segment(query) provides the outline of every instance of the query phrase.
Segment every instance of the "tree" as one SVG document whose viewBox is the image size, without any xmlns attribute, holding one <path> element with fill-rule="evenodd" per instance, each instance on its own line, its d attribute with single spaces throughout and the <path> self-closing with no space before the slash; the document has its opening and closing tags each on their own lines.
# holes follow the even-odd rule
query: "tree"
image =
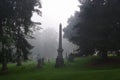
<svg viewBox="0 0 120 80">
<path fill-rule="evenodd" d="M 107 56 L 107 51 L 110 50 L 119 50 L 120 48 L 120 38 L 117 36 L 120 36 L 120 18 L 120 11 L 119 7 L 120 1 L 118 0 L 86 0 L 86 2 L 83 2 L 83 0 L 81 0 L 81 3 L 79 15 L 78 20 L 77 18 L 78 23 L 77 23 L 73 26 L 73 30 L 72 30 L 75 34 L 72 36 L 71 37 L 65 36 L 67 39 L 76 44 L 79 46 L 79 50 L 81 53 L 82 54 L 91 54 L 91 51 L 93 54 L 95 49 L 100 50 L 102 57 L 106 58 Z M 68 33 L 66 32 L 71 24 L 69 24 L 67 28 L 63 31 L 65 31 L 65 35 Z M 74 18 L 73 16 L 73 20 L 76 20 L 75 16 Z M 86 51 L 89 52 L 90 50 L 90 53 L 86 53 Z"/>
<path fill-rule="evenodd" d="M 2 70 L 6 70 L 7 68 L 7 60 L 8 50 L 12 50 L 13 45 L 16 49 L 16 51 L 18 58 L 16 59 L 20 59 L 19 58 L 23 52 L 25 56 L 24 57 L 26 56 L 25 53 L 26 55 L 25 50 L 28 53 L 31 46 L 27 41 L 25 36 L 27 36 L 30 31 L 30 28 L 33 27 L 34 23 L 31 21 L 31 17 L 33 12 L 37 12 L 39 15 L 41 12 L 39 10 L 34 8 L 34 6 L 39 6 L 41 9 L 41 5 L 39 1 L 40 0 L 1 0 L 0 3 L 0 13 L 1 11 L 0 16 L 0 39 L 1 37 L 0 41 L 1 49 L 0 47 L 2 62 Z M 23 45 L 25 48 L 26 49 L 22 49 Z M 23 44 L 20 43 L 22 42 Z"/>
</svg>

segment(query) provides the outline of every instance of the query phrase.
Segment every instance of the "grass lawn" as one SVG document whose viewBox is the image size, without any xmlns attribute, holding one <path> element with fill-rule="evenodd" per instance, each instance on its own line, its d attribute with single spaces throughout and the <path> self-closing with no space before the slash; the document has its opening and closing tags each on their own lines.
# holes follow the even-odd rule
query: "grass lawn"
<svg viewBox="0 0 120 80">
<path fill-rule="evenodd" d="M 19 67 L 15 67 L 17 66 L 14 64 L 8 64 L 9 68 L 7 72 L 5 73 L 0 72 L 0 80 L 120 80 L 120 64 L 113 63 L 111 64 L 102 65 L 102 66 L 98 64 L 103 64 L 101 63 L 96 63 L 95 60 L 99 60 L 100 62 L 100 59 L 98 59 L 91 57 L 86 57 L 88 58 L 83 58 L 75 59 L 74 63 L 67 63 L 66 62 L 65 67 L 61 68 L 54 68 L 54 63 L 47 63 L 43 66 L 44 67 L 40 69 L 36 68 L 36 64 L 35 62 L 31 62 L 23 63 L 23 66 Z M 1 68 L 1 64 L 0 66 Z"/>
</svg>

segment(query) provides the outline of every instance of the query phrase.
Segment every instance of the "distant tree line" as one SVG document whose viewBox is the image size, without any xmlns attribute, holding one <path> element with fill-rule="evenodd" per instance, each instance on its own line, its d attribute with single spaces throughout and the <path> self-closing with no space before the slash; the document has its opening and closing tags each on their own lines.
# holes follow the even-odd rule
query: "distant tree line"
<svg viewBox="0 0 120 80">
<path fill-rule="evenodd" d="M 33 37 L 29 34 L 32 32 L 31 29 L 34 25 L 35 26 L 34 22 L 31 21 L 31 17 L 33 12 L 37 12 L 40 16 L 41 13 L 40 10 L 34 8 L 35 6 L 39 6 L 40 9 L 41 7 L 41 5 L 39 0 L 0 0 L 0 62 L 2 65 L 2 70 L 6 70 L 7 68 L 7 63 L 10 62 L 17 62 L 17 66 L 20 66 L 21 64 L 21 59 L 23 60 L 27 60 L 28 58 L 28 54 L 30 53 L 30 49 L 34 48 L 33 47 L 27 40 L 28 37 L 31 38 Z"/>
<path fill-rule="evenodd" d="M 97 51 L 99 52 L 98 55 L 104 58 L 107 58 L 107 52 L 110 51 L 115 51 L 116 53 L 116 55 L 120 55 L 120 20 L 120 0 L 79 0 L 80 4 L 80 12 L 76 12 L 75 15 L 68 19 L 68 25 L 64 30 L 65 33 L 64 36 L 66 38 L 73 43 L 79 46 L 79 49 L 77 50 L 79 54 L 79 56 L 85 56 L 92 55 Z"/>
</svg>

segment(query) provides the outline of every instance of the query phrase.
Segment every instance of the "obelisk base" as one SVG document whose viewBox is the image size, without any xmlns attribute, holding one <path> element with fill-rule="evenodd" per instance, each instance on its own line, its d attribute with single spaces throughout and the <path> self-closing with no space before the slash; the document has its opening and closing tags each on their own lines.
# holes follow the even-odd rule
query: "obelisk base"
<svg viewBox="0 0 120 80">
<path fill-rule="evenodd" d="M 58 57 L 56 58 L 56 62 L 55 67 L 57 68 L 65 66 L 64 65 L 64 59 L 60 57 Z"/>
</svg>

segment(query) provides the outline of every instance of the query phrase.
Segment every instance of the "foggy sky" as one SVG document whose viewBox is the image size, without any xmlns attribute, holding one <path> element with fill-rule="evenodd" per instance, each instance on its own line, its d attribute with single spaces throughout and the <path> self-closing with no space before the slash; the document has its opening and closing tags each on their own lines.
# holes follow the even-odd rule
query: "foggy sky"
<svg viewBox="0 0 120 80">
<path fill-rule="evenodd" d="M 31 52 L 32 52 L 32 57 L 36 58 L 39 54 L 40 57 L 51 58 L 56 58 L 58 53 L 57 54 L 58 44 L 58 38 L 59 24 L 62 23 L 64 29 L 66 27 L 68 23 L 67 22 L 68 18 L 72 15 L 74 15 L 75 11 L 79 11 L 78 4 L 79 6 L 79 4 L 78 0 L 42 0 L 42 17 L 38 17 L 38 15 L 36 14 L 33 15 L 32 20 L 38 22 L 40 21 L 42 24 L 41 26 L 43 29 L 39 31 L 35 31 L 33 36 L 37 39 L 34 39 L 28 41 L 34 46 L 34 47 Z M 65 57 L 66 53 L 71 53 L 75 47 L 75 45 L 74 45 L 65 39 L 63 39 L 63 50 L 64 48 L 63 54 Z"/>
<path fill-rule="evenodd" d="M 28 41 L 35 47 L 31 50 L 32 53 L 32 55 L 35 59 L 39 54 L 40 57 L 51 58 L 56 58 L 56 57 L 58 53 L 57 54 L 58 44 L 58 37 L 59 37 L 57 32 L 52 28 L 48 28 L 40 32 L 38 31 L 33 35 L 35 38 L 36 39 L 32 39 Z M 73 52 L 73 50 L 75 47 L 75 45 L 74 45 L 66 40 L 66 39 L 63 38 L 63 50 L 64 48 L 63 54 L 65 58 L 66 52 L 68 54 L 72 52 Z"/>
</svg>

